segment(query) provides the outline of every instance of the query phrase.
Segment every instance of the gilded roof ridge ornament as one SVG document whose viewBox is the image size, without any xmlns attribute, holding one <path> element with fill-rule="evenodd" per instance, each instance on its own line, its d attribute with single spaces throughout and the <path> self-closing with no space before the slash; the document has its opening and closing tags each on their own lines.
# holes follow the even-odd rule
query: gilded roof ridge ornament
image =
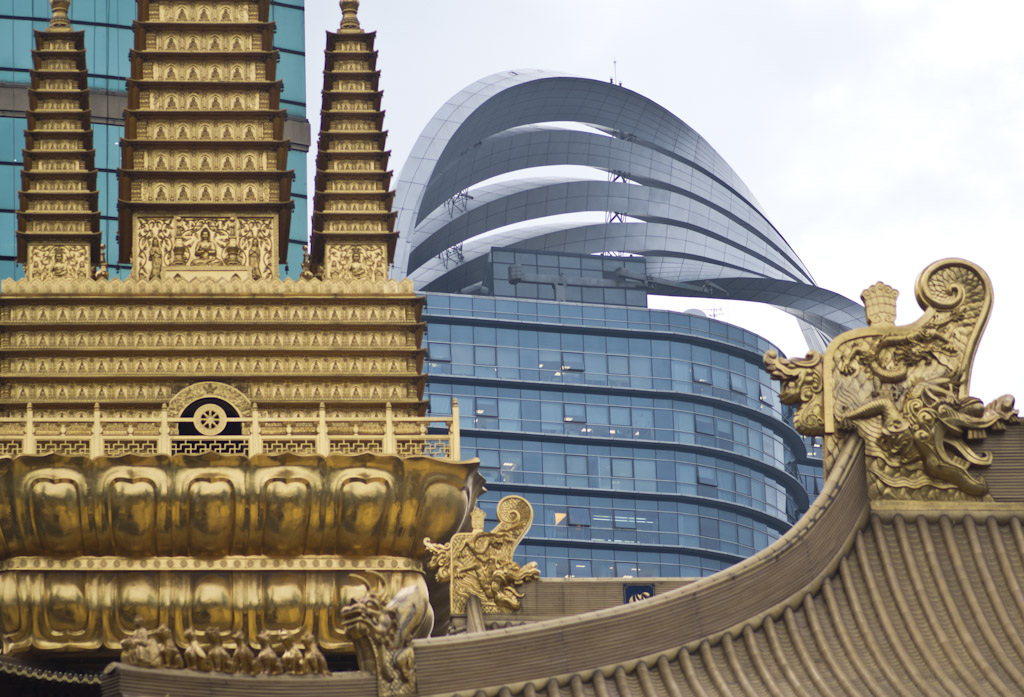
<svg viewBox="0 0 1024 697">
<path fill-rule="evenodd" d="M 525 498 L 513 495 L 502 498 L 497 505 L 498 524 L 491 532 L 483 531 L 484 513 L 479 507 L 471 513 L 471 531 L 456 533 L 448 543 L 440 544 L 424 538 L 424 545 L 431 555 L 428 568 L 436 569 L 436 578 L 439 583 L 449 582 L 452 614 L 467 613 L 467 602 L 470 596 L 479 598 L 483 613 L 508 613 L 518 610 L 524 594 L 518 587 L 539 577 L 540 572 L 535 561 L 521 566 L 512 559 L 517 546 L 532 524 L 533 508 Z"/>
<path fill-rule="evenodd" d="M 70 31 L 72 27 L 68 16 L 70 0 L 50 0 L 51 13 L 51 17 L 48 28 L 49 30 Z"/>
<path fill-rule="evenodd" d="M 344 32 L 357 32 L 361 30 L 357 15 L 359 6 L 359 0 L 340 0 L 340 5 L 343 15 L 339 31 Z"/>
<path fill-rule="evenodd" d="M 782 382 L 780 401 L 796 406 L 795 427 L 806 435 L 824 435 L 826 474 L 833 456 L 848 436 L 856 432 L 865 442 L 869 493 L 872 499 L 922 500 L 991 500 L 986 482 L 977 471 L 991 463 L 991 454 L 975 451 L 967 441 L 985 438 L 987 430 L 997 431 L 1017 420 L 1013 397 L 1007 394 L 986 405 L 968 393 L 972 362 L 992 306 L 992 285 L 984 271 L 974 264 L 957 258 L 934 262 L 919 275 L 914 293 L 925 314 L 911 325 L 895 326 L 896 290 L 879 282 L 863 293 L 869 327 L 845 332 L 832 342 L 824 355 L 811 351 L 805 359 L 781 359 L 774 350 L 765 353 L 765 366 L 773 378 Z"/>
<path fill-rule="evenodd" d="M 896 317 L 896 302 L 900 291 L 880 281 L 861 292 L 861 298 L 865 305 L 865 314 L 869 326 L 882 325 L 894 325 Z"/>
</svg>

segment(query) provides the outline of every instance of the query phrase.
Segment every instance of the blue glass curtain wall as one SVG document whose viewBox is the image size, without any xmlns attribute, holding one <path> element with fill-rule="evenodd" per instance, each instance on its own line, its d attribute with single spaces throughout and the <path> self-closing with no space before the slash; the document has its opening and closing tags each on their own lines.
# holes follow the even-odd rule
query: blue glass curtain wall
<svg viewBox="0 0 1024 697">
<path fill-rule="evenodd" d="M 636 308 L 441 294 L 427 294 L 428 395 L 432 410 L 446 414 L 453 396 L 459 398 L 464 457 L 478 456 L 490 490 L 481 505 L 492 519 L 497 499 L 512 492 L 530 499 L 538 515 L 519 556 L 539 562 L 548 576 L 698 576 L 713 573 L 768 546 L 796 521 L 808 505 L 807 493 L 820 483 L 820 466 L 807 451 L 815 445 L 792 430 L 790 409 L 780 403 L 777 388 L 762 368 L 761 355 L 772 346 L 761 337 L 728 324 L 698 316 Z"/>
</svg>

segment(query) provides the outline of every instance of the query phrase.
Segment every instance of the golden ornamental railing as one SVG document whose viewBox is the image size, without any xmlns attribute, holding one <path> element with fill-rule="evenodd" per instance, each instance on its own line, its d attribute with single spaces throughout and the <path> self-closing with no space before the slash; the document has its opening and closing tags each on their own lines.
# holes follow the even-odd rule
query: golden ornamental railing
<svg viewBox="0 0 1024 697">
<path fill-rule="evenodd" d="M 250 456 L 261 454 L 293 453 L 301 455 L 356 454 L 367 453 L 406 456 L 419 456 L 460 460 L 459 411 L 458 399 L 452 399 L 452 415 L 416 417 L 395 416 L 390 402 L 386 405 L 384 417 L 328 417 L 323 402 L 314 415 L 286 417 L 264 415 L 254 403 L 248 416 L 229 417 L 223 409 L 199 407 L 192 416 L 170 417 L 166 404 L 154 417 L 129 417 L 105 414 L 96 403 L 91 418 L 79 416 L 39 416 L 29 403 L 23 415 L 0 417 L 0 457 L 55 453 L 96 457 L 100 456 L 174 454 L 196 455 L 205 452 Z"/>
</svg>

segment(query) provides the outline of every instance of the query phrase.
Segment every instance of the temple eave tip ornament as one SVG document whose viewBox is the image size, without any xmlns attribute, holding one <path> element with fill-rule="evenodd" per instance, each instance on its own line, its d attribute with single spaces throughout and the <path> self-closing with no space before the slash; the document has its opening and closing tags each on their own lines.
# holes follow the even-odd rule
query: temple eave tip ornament
<svg viewBox="0 0 1024 697">
<path fill-rule="evenodd" d="M 515 549 L 532 524 L 533 510 L 527 499 L 517 496 L 507 496 L 499 501 L 497 507 L 498 525 L 490 532 L 484 531 L 484 512 L 478 508 L 471 513 L 472 531 L 454 534 L 449 543 L 439 544 L 424 538 L 424 544 L 431 556 L 429 567 L 436 570 L 437 581 L 450 585 L 452 614 L 468 613 L 471 598 L 477 598 L 482 613 L 508 613 L 518 610 L 524 595 L 518 587 L 539 577 L 540 572 L 535 561 L 522 566 L 512 560 Z"/>
<path fill-rule="evenodd" d="M 879 282 L 862 293 L 869 327 L 843 333 L 830 344 L 824 355 L 812 351 L 803 359 L 780 358 L 775 351 L 766 352 L 764 360 L 767 371 L 781 383 L 780 402 L 796 406 L 794 426 L 805 435 L 824 436 L 826 476 L 832 456 L 849 435 L 857 434 L 865 443 L 869 495 L 874 499 L 943 501 L 960 500 L 990 500 L 987 484 L 979 471 L 992 463 L 991 454 L 976 451 L 968 441 L 980 439 L 1017 421 L 1013 397 L 1005 394 L 987 405 L 968 394 L 971 364 L 992 306 L 992 285 L 985 272 L 976 265 L 958 258 L 935 261 L 916 279 L 915 294 L 924 314 L 912 324 L 897 326 L 895 302 L 899 291 Z"/>
</svg>

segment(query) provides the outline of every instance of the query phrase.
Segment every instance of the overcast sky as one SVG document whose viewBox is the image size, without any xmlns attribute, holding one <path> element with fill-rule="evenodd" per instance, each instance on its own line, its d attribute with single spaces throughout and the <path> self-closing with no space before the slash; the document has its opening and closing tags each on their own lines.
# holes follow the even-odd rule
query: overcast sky
<svg viewBox="0 0 1024 697">
<path fill-rule="evenodd" d="M 389 142 L 396 178 L 422 128 L 447 99 L 482 76 L 519 68 L 542 68 L 607 81 L 615 62 L 623 85 L 665 106 L 705 137 L 742 178 L 821 285 L 855 299 L 863 289 L 880 279 L 901 290 L 898 323 L 911 322 L 920 315 L 912 294 L 917 273 L 937 258 L 960 256 L 980 264 L 993 279 L 997 302 L 979 353 L 971 393 L 988 401 L 1007 391 L 1024 398 L 1024 369 L 1019 360 L 1024 320 L 1021 298 L 1024 198 L 1024 3 L 1017 0 L 518 0 L 363 0 L 359 15 L 364 28 L 376 31 Z M 333 0 L 307 0 L 308 95 L 310 120 L 317 133 L 324 29 L 337 29 L 341 13 Z M 801 351 L 787 318 L 751 327 L 792 353 Z M 726 305 L 721 319 L 750 326 L 747 314 Z"/>
</svg>

